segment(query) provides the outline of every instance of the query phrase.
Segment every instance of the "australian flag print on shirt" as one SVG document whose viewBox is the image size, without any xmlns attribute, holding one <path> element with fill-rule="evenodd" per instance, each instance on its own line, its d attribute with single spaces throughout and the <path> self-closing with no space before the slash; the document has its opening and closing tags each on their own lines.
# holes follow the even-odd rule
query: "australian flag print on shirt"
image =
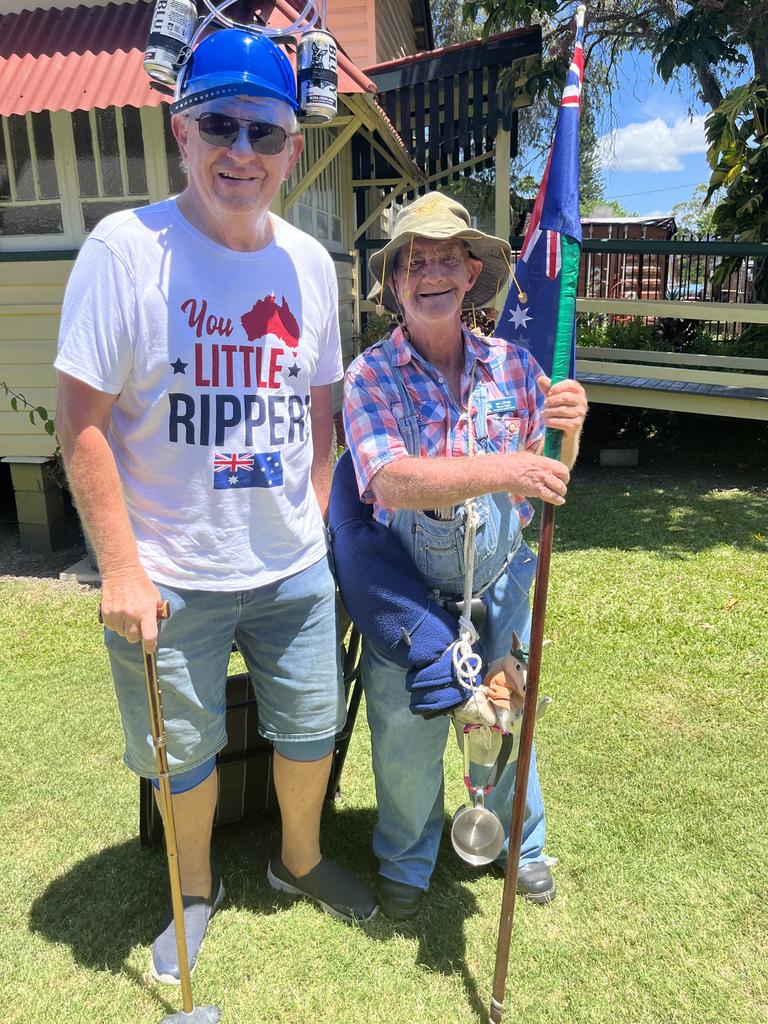
<svg viewBox="0 0 768 1024">
<path fill-rule="evenodd" d="M 214 456 L 213 485 L 214 489 L 225 489 L 229 490 L 253 487 L 271 488 L 283 485 L 283 468 L 281 454 L 276 452 L 262 454 L 217 452 Z"/>
</svg>

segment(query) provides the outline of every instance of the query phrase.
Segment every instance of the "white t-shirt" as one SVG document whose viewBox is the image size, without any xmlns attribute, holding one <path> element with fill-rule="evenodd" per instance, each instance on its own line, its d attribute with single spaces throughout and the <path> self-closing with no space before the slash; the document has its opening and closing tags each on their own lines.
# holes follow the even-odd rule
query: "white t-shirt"
<svg viewBox="0 0 768 1024">
<path fill-rule="evenodd" d="M 310 386 L 328 385 L 342 378 L 338 314 L 338 291 L 333 262 L 321 243 L 274 216 L 275 238 L 262 251 L 243 253 L 223 247 L 193 228 L 172 200 L 104 218 L 84 244 L 71 274 L 63 306 L 56 368 L 104 392 L 117 395 L 109 434 L 141 560 L 152 580 L 181 588 L 229 591 L 264 585 L 315 564 L 327 550 L 322 519 L 311 483 Z"/>
</svg>

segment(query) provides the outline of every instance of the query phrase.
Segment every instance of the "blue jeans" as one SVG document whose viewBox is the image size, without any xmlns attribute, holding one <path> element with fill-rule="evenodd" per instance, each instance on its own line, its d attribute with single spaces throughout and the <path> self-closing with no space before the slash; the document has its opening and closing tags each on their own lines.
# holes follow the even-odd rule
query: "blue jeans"
<svg viewBox="0 0 768 1024">
<path fill-rule="evenodd" d="M 447 715 L 427 720 L 410 713 L 403 669 L 368 646 L 364 647 L 362 668 L 377 794 L 378 818 L 373 840 L 374 852 L 380 861 L 380 874 L 395 881 L 426 889 L 435 866 L 444 819 L 443 759 L 450 723 Z M 535 573 L 535 556 L 523 542 L 500 579 L 482 595 L 487 614 L 479 638 L 490 661 L 509 651 L 513 629 L 526 644 L 530 634 L 529 590 Z M 524 864 L 542 859 L 545 836 L 544 809 L 534 753 L 531 762 L 527 792 L 520 863 Z M 515 763 L 508 765 L 484 803 L 498 815 L 505 829 L 505 843 L 498 862 L 506 862 L 516 768 Z M 476 782 L 484 782 L 489 769 L 481 768 Z"/>
</svg>

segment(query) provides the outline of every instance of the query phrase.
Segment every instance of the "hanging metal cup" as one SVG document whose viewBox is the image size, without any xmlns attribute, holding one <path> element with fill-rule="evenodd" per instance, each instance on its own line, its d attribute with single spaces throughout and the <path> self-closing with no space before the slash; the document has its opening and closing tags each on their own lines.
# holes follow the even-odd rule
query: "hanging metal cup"
<svg viewBox="0 0 768 1024">
<path fill-rule="evenodd" d="M 454 815 L 451 831 L 451 840 L 455 851 L 463 860 L 473 866 L 487 865 L 496 859 L 502 851 L 504 842 L 504 829 L 498 816 L 484 804 L 485 797 L 491 792 L 508 761 L 514 745 L 515 737 L 504 733 L 497 757 L 484 786 L 473 786 L 471 779 L 468 734 L 480 725 L 468 724 L 463 728 L 464 778 L 472 803 L 471 807 L 461 806 Z"/>
<path fill-rule="evenodd" d="M 481 866 L 489 864 L 497 858 L 503 849 L 504 839 L 504 831 L 501 822 L 496 814 L 484 806 L 482 789 L 473 794 L 473 807 L 462 806 L 458 808 L 454 816 L 451 831 L 451 839 L 454 849 L 461 859 L 473 866 Z"/>
</svg>

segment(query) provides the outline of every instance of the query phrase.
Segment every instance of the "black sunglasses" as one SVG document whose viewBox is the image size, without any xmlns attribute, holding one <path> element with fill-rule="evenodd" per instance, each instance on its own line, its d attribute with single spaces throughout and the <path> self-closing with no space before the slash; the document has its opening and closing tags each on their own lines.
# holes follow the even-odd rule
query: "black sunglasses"
<svg viewBox="0 0 768 1024">
<path fill-rule="evenodd" d="M 208 144 L 219 147 L 229 147 L 237 141 L 242 126 L 246 127 L 249 142 L 254 152 L 264 155 L 275 155 L 283 152 L 289 133 L 282 127 L 266 122 L 245 120 L 226 114 L 214 112 L 207 112 L 196 118 L 200 137 Z"/>
</svg>

